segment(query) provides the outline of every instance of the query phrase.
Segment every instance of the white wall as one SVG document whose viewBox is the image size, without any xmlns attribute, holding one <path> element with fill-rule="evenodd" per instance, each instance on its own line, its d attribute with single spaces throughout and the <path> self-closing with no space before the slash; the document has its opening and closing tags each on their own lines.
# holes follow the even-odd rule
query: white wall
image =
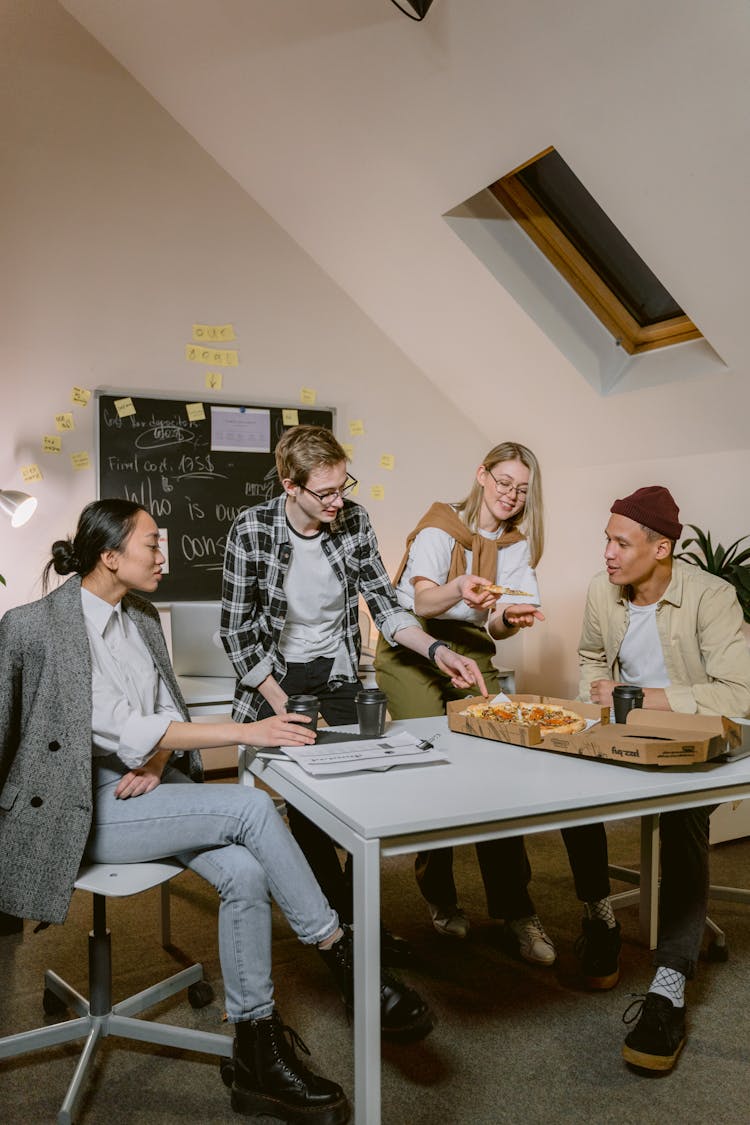
<svg viewBox="0 0 750 1125">
<path fill-rule="evenodd" d="M 405 534 L 434 496 L 464 491 L 466 471 L 481 459 L 486 443 L 478 428 L 454 408 L 311 260 L 109 55 L 51 0 L 1 0 L 6 82 L 1 95 L 5 151 L 13 156 L 2 182 L 4 321 L 0 342 L 4 394 L 0 467 L 0 488 L 24 489 L 39 497 L 38 513 L 26 527 L 14 530 L 0 518 L 0 570 L 9 584 L 0 588 L 0 611 L 39 595 L 38 577 L 52 540 L 73 530 L 78 512 L 95 494 L 94 472 L 71 470 L 69 452 L 94 449 L 93 407 L 72 407 L 69 394 L 73 385 L 180 394 L 205 400 L 204 369 L 182 358 L 194 323 L 234 323 L 239 340 L 240 367 L 225 372 L 224 397 L 229 401 L 299 404 L 300 386 L 316 388 L 319 404 L 337 408 L 338 437 L 357 446 L 352 470 L 363 482 L 360 497 L 371 510 L 389 565 L 396 563 Z M 54 415 L 65 410 L 74 412 L 76 432 L 64 435 L 62 455 L 41 454 L 41 435 L 55 432 Z M 24 485 L 19 468 L 37 462 L 45 476 L 41 484 Z M 347 423 L 363 418 L 367 434 L 351 438 Z M 395 454 L 395 471 L 378 470 L 381 453 Z M 385 500 L 368 502 L 372 483 L 384 484 Z"/>
<path fill-rule="evenodd" d="M 28 527 L 14 531 L 0 519 L 0 569 L 9 585 L 0 589 L 0 611 L 38 595 L 37 578 L 53 539 L 72 530 L 77 514 L 95 492 L 93 473 L 72 473 L 67 453 L 93 447 L 92 411 L 70 406 L 70 386 L 130 388 L 203 397 L 203 372 L 182 359 L 192 322 L 234 322 L 243 364 L 225 377 L 227 399 L 297 403 L 300 385 L 315 386 L 321 404 L 339 408 L 339 437 L 358 445 L 353 470 L 361 480 L 388 566 L 396 565 L 404 536 L 431 500 L 460 497 L 486 447 L 511 437 L 533 446 L 543 462 L 548 517 L 548 546 L 539 571 L 548 623 L 504 644 L 501 661 L 518 666 L 520 687 L 570 695 L 576 683 L 575 652 L 586 586 L 600 566 L 604 527 L 611 501 L 644 484 L 663 483 L 673 489 L 685 520 L 710 529 L 724 544 L 750 530 L 750 455 L 747 438 L 747 365 L 726 375 L 602 399 L 545 340 L 496 331 L 499 311 L 478 264 L 475 288 L 457 282 L 444 263 L 435 269 L 435 285 L 460 313 L 475 304 L 488 338 L 477 332 L 457 365 L 449 353 L 427 373 L 444 384 L 450 367 L 457 406 L 451 406 L 418 369 L 124 70 L 51 0 L 0 0 L 6 82 L 0 91 L 7 169 L 2 179 L 4 322 L 0 342 L 4 394 L 0 451 L 0 488 L 23 488 L 18 466 L 35 460 L 45 473 L 44 483 L 32 487 L 40 508 Z M 77 427 L 60 458 L 40 454 L 41 434 L 54 432 L 54 414 L 73 409 Z M 415 354 L 431 355 L 430 334 L 452 329 L 452 321 L 434 311 Z M 406 228 L 392 232 L 402 254 L 430 253 Z M 381 452 L 396 454 L 394 474 L 376 471 Z M 350 440 L 347 422 L 363 417 L 367 436 Z M 388 491 L 384 502 L 368 502 L 369 486 L 380 481 Z M 304 205 L 304 167 L 297 167 L 299 202 Z M 485 387 L 478 401 L 472 379 Z M 272 129 L 273 105 L 264 108 Z"/>
</svg>

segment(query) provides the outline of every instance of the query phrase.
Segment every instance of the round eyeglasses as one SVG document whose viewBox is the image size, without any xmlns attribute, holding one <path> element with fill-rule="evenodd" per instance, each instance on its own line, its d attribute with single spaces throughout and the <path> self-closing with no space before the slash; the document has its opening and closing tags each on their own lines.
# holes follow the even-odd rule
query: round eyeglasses
<svg viewBox="0 0 750 1125">
<path fill-rule="evenodd" d="M 528 494 L 528 489 L 527 485 L 518 485 L 511 479 L 507 477 L 495 477 L 491 470 L 485 466 L 487 472 L 494 482 L 496 490 L 498 494 L 508 495 L 513 494 L 517 499 L 525 502 Z"/>
<path fill-rule="evenodd" d="M 313 496 L 322 504 L 326 506 L 339 498 L 344 499 L 357 486 L 358 482 L 355 478 L 348 476 L 344 484 L 341 488 L 329 490 L 319 493 L 302 484 L 297 485 L 299 488 Z"/>
</svg>

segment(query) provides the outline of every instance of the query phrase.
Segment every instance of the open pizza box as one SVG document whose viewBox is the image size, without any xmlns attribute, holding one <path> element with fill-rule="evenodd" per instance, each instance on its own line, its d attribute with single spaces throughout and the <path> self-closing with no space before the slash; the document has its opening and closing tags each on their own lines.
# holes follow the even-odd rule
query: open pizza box
<svg viewBox="0 0 750 1125">
<path fill-rule="evenodd" d="M 738 724 L 722 716 L 694 715 L 636 709 L 628 714 L 626 724 L 610 724 L 609 709 L 590 704 L 539 695 L 511 695 L 510 699 L 517 702 L 548 703 L 560 705 L 590 720 L 600 721 L 577 734 L 552 733 L 542 738 L 538 727 L 525 727 L 459 714 L 471 701 L 452 701 L 447 705 L 449 729 L 462 733 L 539 749 L 607 760 L 618 763 L 657 766 L 689 766 L 718 757 L 741 744 L 741 730 Z"/>
<path fill-rule="evenodd" d="M 549 734 L 537 748 L 588 757 L 604 759 L 619 763 L 666 767 L 671 766 L 691 766 L 720 756 L 740 744 L 741 734 L 739 725 L 726 717 L 635 709 L 628 713 L 626 723 L 601 725 L 571 736 Z"/>
<path fill-rule="evenodd" d="M 541 746 L 543 740 L 539 725 L 523 726 L 494 719 L 485 719 L 472 715 L 459 714 L 477 700 L 465 699 L 448 702 L 447 707 L 448 726 L 452 731 L 502 742 L 531 747 Z M 514 694 L 502 697 L 517 703 L 548 704 L 560 706 L 572 711 L 591 722 L 609 724 L 609 708 L 560 698 L 533 694 Z M 564 736 L 572 738 L 581 736 Z"/>
</svg>

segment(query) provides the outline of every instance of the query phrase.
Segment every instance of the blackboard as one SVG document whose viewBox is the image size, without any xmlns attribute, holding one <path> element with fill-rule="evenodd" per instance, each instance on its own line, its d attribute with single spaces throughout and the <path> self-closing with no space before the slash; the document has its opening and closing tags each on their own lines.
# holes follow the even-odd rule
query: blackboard
<svg viewBox="0 0 750 1125">
<path fill-rule="evenodd" d="M 167 534 L 169 572 L 163 576 L 154 599 L 159 601 L 220 600 L 225 540 L 234 518 L 243 510 L 281 493 L 273 453 L 274 446 L 287 427 L 283 424 L 282 407 L 203 401 L 204 420 L 190 421 L 186 403 L 196 400 L 134 396 L 125 391 L 117 393 L 98 393 L 98 497 L 122 497 L 143 505 Z M 221 424 L 256 425 L 264 451 L 221 450 L 211 441 Z M 333 427 L 333 410 L 296 407 L 299 422 Z M 114 403 L 125 397 L 131 397 L 136 414 L 121 418 Z"/>
</svg>

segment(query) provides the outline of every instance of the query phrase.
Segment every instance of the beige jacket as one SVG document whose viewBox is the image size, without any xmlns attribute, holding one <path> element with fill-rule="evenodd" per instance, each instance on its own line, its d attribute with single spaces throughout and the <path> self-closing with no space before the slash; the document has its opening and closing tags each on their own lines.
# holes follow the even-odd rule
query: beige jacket
<svg viewBox="0 0 750 1125">
<path fill-rule="evenodd" d="M 665 664 L 671 683 L 665 690 L 672 710 L 685 713 L 720 714 L 732 717 L 744 717 L 750 715 L 750 654 L 742 632 L 743 615 L 734 590 L 728 583 L 692 565 L 674 559 L 671 582 L 657 606 L 656 619 Z M 590 699 L 589 686 L 594 679 L 619 679 L 618 654 L 629 623 L 627 589 L 610 583 L 606 571 L 593 578 L 589 588 L 579 647 L 580 678 L 579 699 Z"/>
</svg>

